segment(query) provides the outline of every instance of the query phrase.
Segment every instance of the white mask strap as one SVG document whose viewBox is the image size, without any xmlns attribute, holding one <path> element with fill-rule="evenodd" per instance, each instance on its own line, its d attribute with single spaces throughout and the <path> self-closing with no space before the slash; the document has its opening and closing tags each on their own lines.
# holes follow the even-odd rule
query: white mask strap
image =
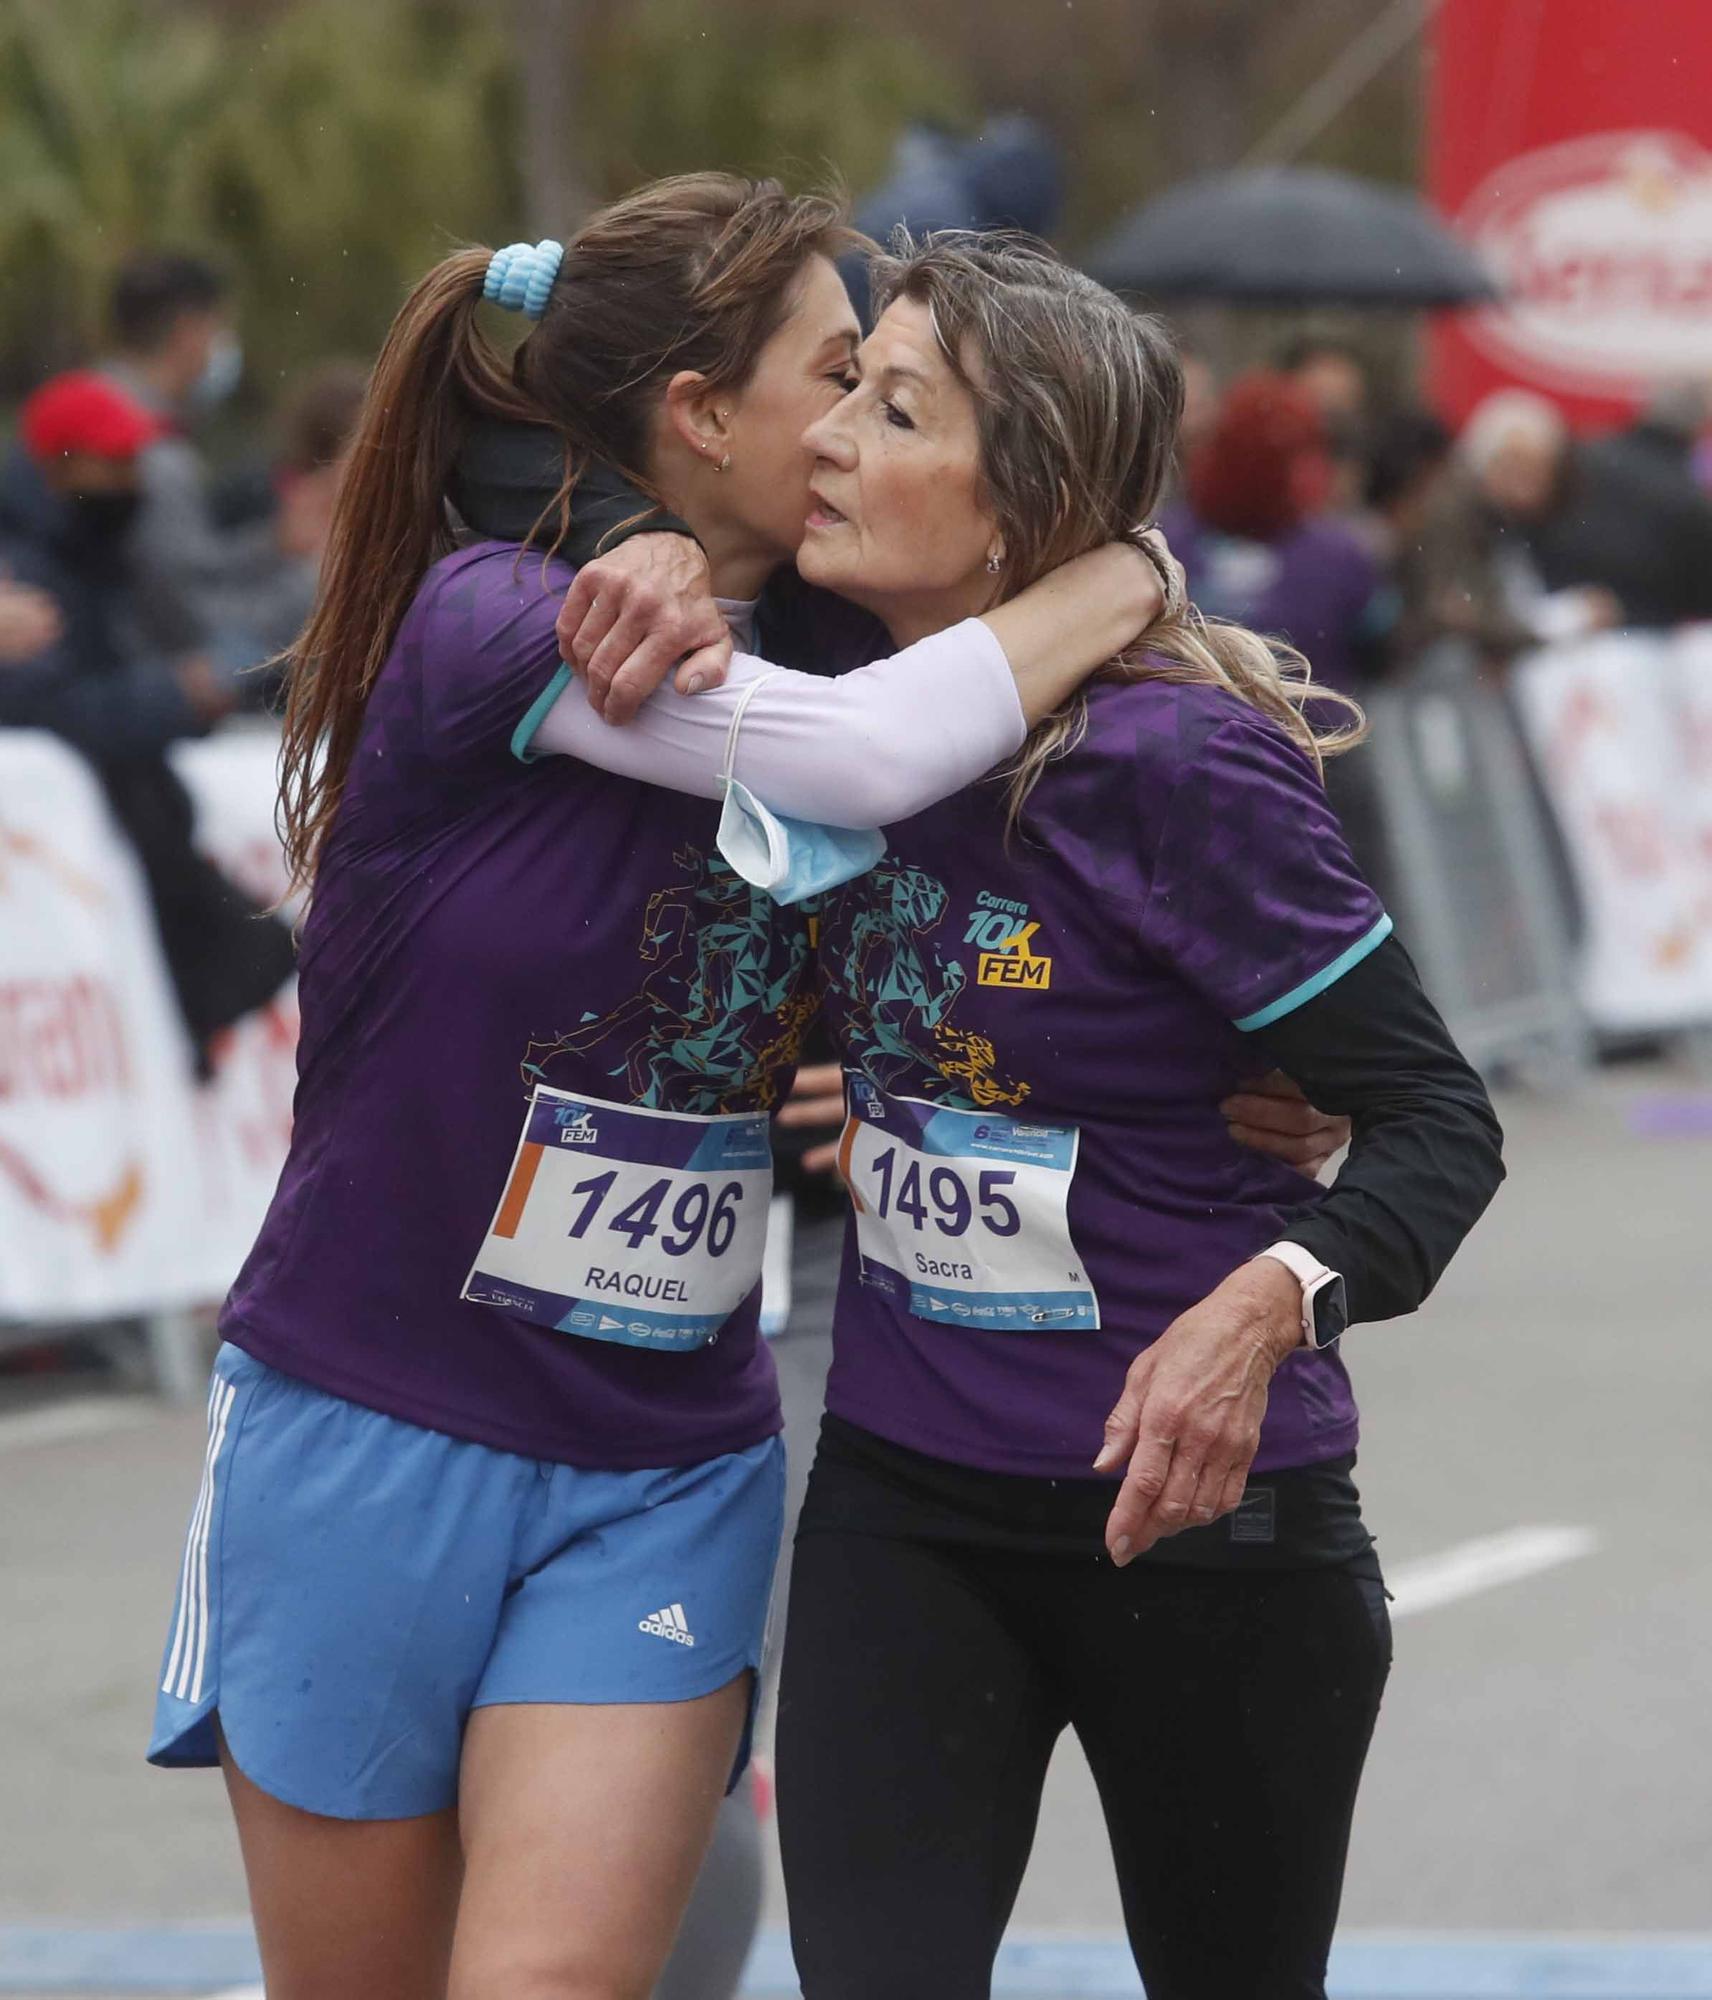
<svg viewBox="0 0 1712 2000">
<path fill-rule="evenodd" d="M 757 676 L 744 686 L 732 716 L 727 735 L 721 779 L 722 789 L 730 787 L 734 772 L 734 763 L 740 728 L 749 703 L 755 694 L 768 680 L 777 677 L 778 668 Z"/>
</svg>

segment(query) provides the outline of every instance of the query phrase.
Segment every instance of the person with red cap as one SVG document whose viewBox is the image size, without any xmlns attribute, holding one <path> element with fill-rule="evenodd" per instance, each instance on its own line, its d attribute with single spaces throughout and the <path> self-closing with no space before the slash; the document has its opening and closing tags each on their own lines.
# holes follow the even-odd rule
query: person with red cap
<svg viewBox="0 0 1712 2000">
<path fill-rule="evenodd" d="M 139 500 L 138 455 L 163 434 L 159 419 L 107 378 L 81 371 L 59 375 L 31 394 L 21 410 L 17 440 L 0 465 L 0 573 L 53 599 L 59 615 L 43 645 L 0 671 L 0 726 L 48 729 L 85 754 L 100 776 L 116 818 L 135 848 L 150 890 L 161 941 L 199 1070 L 206 1074 L 213 1035 L 271 997 L 292 971 L 292 946 L 285 926 L 268 919 L 191 846 L 191 802 L 164 757 L 170 743 L 205 733 L 235 705 L 227 677 L 201 655 L 170 659 L 151 655 L 140 637 L 125 543 Z"/>
<path fill-rule="evenodd" d="M 1191 593 L 1203 612 L 1286 641 L 1312 658 L 1316 682 L 1360 699 L 1388 667 L 1397 600 L 1367 545 L 1350 525 L 1330 510 L 1337 479 L 1324 410 L 1295 376 L 1258 370 L 1232 383 L 1207 433 L 1186 463 L 1184 497 L 1163 518 L 1167 534 L 1186 572 Z M 1326 785 L 1344 832 L 1368 879 L 1384 890 L 1391 864 L 1384 819 L 1365 746 L 1328 767 Z"/>
</svg>

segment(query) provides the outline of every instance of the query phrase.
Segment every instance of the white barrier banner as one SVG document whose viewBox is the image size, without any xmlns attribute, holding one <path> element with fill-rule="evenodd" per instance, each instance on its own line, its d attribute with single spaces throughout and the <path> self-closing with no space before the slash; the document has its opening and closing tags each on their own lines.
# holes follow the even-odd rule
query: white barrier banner
<svg viewBox="0 0 1712 2000">
<path fill-rule="evenodd" d="M 293 987 L 217 1039 L 214 1080 L 198 1086 L 140 872 L 85 762 L 48 736 L 0 732 L 0 1319 L 49 1322 L 144 1314 L 220 1300 L 248 1252 L 271 1195 L 289 1140 L 298 1023 Z M 174 760 L 196 806 L 198 844 L 260 902 L 272 903 L 286 886 L 273 820 L 278 742 L 274 732 L 237 730 L 176 750 Z"/>
<path fill-rule="evenodd" d="M 1567 844 L 1585 908 L 1587 928 L 1581 971 L 1581 1000 L 1595 1028 L 1612 1033 L 1665 1031 L 1712 1022 L 1712 630 L 1697 628 L 1673 636 L 1613 635 L 1541 650 L 1517 662 L 1513 680 L 1523 724 Z"/>
<path fill-rule="evenodd" d="M 214 1047 L 215 1077 L 195 1094 L 197 1197 L 208 1235 L 204 1264 L 214 1281 L 209 1297 L 222 1297 L 249 1251 L 274 1189 L 289 1142 L 295 1085 L 298 1014 L 294 981 L 267 1005 L 219 1036 Z M 221 870 L 263 906 L 273 906 L 284 894 L 288 878 L 275 824 L 279 738 L 272 728 L 239 726 L 174 748 L 173 764 L 194 801 L 196 843 Z"/>
<path fill-rule="evenodd" d="M 188 1055 L 137 865 L 110 821 L 103 794 L 82 760 L 48 736 L 11 732 L 0 737 L 0 1318 L 66 1320 L 140 1313 L 186 1305 L 208 1295 L 209 1274 L 198 1252 L 197 1216 L 184 1171 L 196 1152 Z"/>
</svg>

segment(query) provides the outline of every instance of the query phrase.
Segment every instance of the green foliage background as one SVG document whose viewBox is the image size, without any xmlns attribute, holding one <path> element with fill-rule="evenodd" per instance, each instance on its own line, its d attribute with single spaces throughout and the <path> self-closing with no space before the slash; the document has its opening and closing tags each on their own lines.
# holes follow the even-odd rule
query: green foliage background
<svg viewBox="0 0 1712 2000">
<path fill-rule="evenodd" d="M 554 61 L 566 81 L 561 168 L 595 201 L 657 174 L 710 165 L 781 173 L 798 185 L 837 176 L 858 193 L 881 178 L 901 125 L 919 116 L 971 131 L 991 111 L 1023 107 L 1045 121 L 1067 153 L 1071 246 L 1172 176 L 1233 163 L 1371 14 L 1372 0 L 1318 0 L 1308 9 L 1266 0 L 489 0 L 0 0 L 0 397 L 99 343 L 101 304 L 114 266 L 136 247 L 170 245 L 212 252 L 236 283 L 253 399 L 270 397 L 284 375 L 324 354 L 372 352 L 409 283 L 458 242 L 503 242 L 526 233 L 524 91 Z M 1414 68 L 1400 64 L 1312 149 L 1324 161 L 1408 178 L 1414 137 Z"/>
<path fill-rule="evenodd" d="M 457 242 L 509 240 L 524 230 L 514 46 L 501 9 L 417 0 L 305 0 L 268 12 L 209 12 L 147 0 L 0 0 L 0 381 L 12 389 L 99 342 L 101 303 L 116 263 L 140 245 L 169 245 L 211 252 L 237 284 L 252 386 L 263 389 L 300 363 L 330 352 L 371 352 L 408 284 Z M 605 197 L 652 175 L 714 163 L 814 180 L 840 170 L 857 186 L 881 172 L 900 122 L 916 113 L 966 110 L 958 86 L 905 40 L 808 19 L 768 35 L 764 61 L 751 38 L 706 34 L 706 10 L 679 0 L 637 0 L 586 39 L 572 155 L 590 191 Z"/>
</svg>

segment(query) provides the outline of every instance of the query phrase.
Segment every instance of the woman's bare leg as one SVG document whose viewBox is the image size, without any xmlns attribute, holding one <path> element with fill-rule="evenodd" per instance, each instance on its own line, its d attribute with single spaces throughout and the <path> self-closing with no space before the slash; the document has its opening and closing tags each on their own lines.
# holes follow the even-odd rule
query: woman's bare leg
<svg viewBox="0 0 1712 2000">
<path fill-rule="evenodd" d="M 268 2000 L 444 2000 L 461 1874 L 456 1810 L 403 1820 L 352 1821 L 320 1816 L 287 1805 L 259 1789 L 238 1768 L 221 1736 L 222 1765 L 239 1835 Z"/>
<path fill-rule="evenodd" d="M 681 1703 L 495 1706 L 474 1711 L 466 1732 L 459 1797 L 465 1864 L 449 1988 L 451 2000 L 646 2000 L 666 1960 L 711 1833 L 744 1722 L 751 1679 L 747 1672 L 710 1696 Z"/>
</svg>

